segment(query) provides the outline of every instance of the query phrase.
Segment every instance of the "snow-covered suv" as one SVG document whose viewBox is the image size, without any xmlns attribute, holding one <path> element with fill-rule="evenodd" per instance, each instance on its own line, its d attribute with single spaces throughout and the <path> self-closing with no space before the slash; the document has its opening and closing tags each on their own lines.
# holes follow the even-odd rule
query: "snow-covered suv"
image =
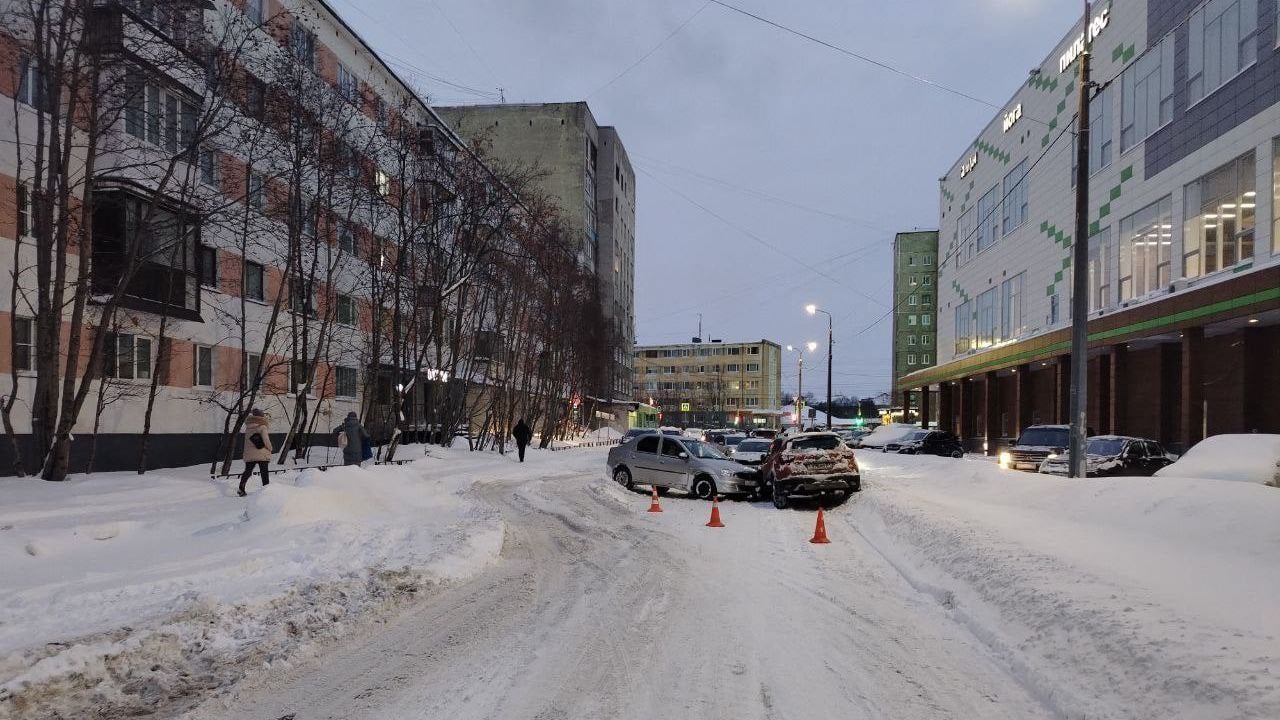
<svg viewBox="0 0 1280 720">
<path fill-rule="evenodd" d="M 854 453 L 835 432 L 807 432 L 776 439 L 761 466 L 761 476 L 772 497 L 775 508 L 786 508 L 791 497 L 830 497 L 839 502 L 861 489 L 860 474 Z"/>
</svg>

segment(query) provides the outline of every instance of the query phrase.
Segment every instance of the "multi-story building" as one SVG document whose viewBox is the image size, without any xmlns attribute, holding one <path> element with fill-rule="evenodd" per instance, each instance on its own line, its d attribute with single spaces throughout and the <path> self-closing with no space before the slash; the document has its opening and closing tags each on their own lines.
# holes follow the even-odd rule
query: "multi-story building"
<svg viewBox="0 0 1280 720">
<path fill-rule="evenodd" d="M 894 384 L 908 374 L 933 365 L 937 357 L 936 340 L 936 320 L 938 230 L 899 232 L 894 237 L 893 258 L 893 308 L 892 366 Z"/>
<path fill-rule="evenodd" d="M 527 387 L 530 397 L 550 397 L 570 380 L 550 379 L 540 390 L 531 383 L 584 353 L 500 327 L 532 327 L 521 306 L 501 297 L 515 283 L 554 282 L 496 268 L 494 251 L 517 252 L 523 205 L 428 105 L 322 0 L 234 0 L 215 3 L 106 0 L 93 3 L 47 3 L 62 13 L 39 14 L 42 3 L 0 3 L 0 92 L 8 107 L 0 121 L 0 274 L 10 283 L 0 295 L 0 378 L 5 424 L 15 441 L 0 443 L 0 468 L 13 469 L 13 448 L 19 448 L 30 473 L 53 446 L 71 447 L 72 470 L 94 455 L 97 470 L 199 464 L 239 444 L 234 430 L 252 405 L 270 413 L 275 434 L 331 440 L 331 427 L 353 410 L 383 439 L 395 428 L 426 430 L 435 408 L 464 406 L 468 396 L 527 357 L 540 368 L 498 382 Z M 64 156 L 58 141 L 68 124 L 75 146 Z M 99 71 L 97 95 L 77 82 Z M 145 464 L 140 460 L 143 432 L 153 437 Z M 466 423 L 465 409 L 436 422 Z M 35 29 L 41 18 L 57 17 L 59 25 Z M 70 158 L 65 171 L 50 158 Z"/>
<path fill-rule="evenodd" d="M 1141 435 L 1186 448 L 1207 434 L 1280 430 L 1280 277 L 1280 54 L 1277 50 L 1277 5 L 1249 0 L 1139 0 L 1121 3 L 1094 3 L 1094 18 L 1076 23 L 941 178 L 937 337 L 938 364 L 898 379 L 898 392 L 938 391 L 939 423 L 992 450 L 1030 423 L 1068 421 L 1072 271 L 1089 273 L 1088 419 L 1093 431 Z M 1072 268 L 1074 213 L 1073 109 L 1077 107 L 1078 59 L 1086 31 L 1093 42 L 1089 149 L 1088 267 Z"/>
<path fill-rule="evenodd" d="M 603 398 L 626 400 L 631 390 L 631 360 L 634 335 L 635 174 L 616 128 L 598 125 L 586 102 L 564 103 L 480 105 L 435 108 L 461 136 L 488 144 L 494 157 L 539 170 L 544 189 L 559 206 L 564 222 L 582 234 L 581 261 L 596 272 L 598 288 L 615 340 L 609 353 L 614 357 L 600 392 Z"/>
<path fill-rule="evenodd" d="M 780 418 L 781 396 L 781 347 L 776 343 L 764 339 L 752 342 L 726 343 L 719 342 L 644 346 L 636 346 L 634 353 L 634 394 L 660 410 L 662 424 L 685 427 L 777 427 Z"/>
</svg>

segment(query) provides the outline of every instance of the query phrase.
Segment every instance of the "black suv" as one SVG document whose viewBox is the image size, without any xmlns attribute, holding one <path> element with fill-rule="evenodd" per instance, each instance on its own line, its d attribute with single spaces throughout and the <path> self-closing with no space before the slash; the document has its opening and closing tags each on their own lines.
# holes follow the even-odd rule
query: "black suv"
<svg viewBox="0 0 1280 720">
<path fill-rule="evenodd" d="M 1162 446 L 1156 441 L 1139 438 L 1119 436 L 1097 436 L 1088 438 L 1086 445 L 1086 477 L 1138 476 L 1151 476 L 1158 470 L 1172 463 Z M 1068 457 L 1065 453 L 1051 456 L 1040 465 L 1040 473 L 1068 475 Z"/>
<path fill-rule="evenodd" d="M 1042 462 L 1051 454 L 1060 455 L 1069 447 L 1070 425 L 1033 425 L 1024 429 L 1014 445 L 999 454 L 1000 467 L 1037 472 Z M 1089 427 L 1085 432 L 1092 436 L 1093 430 Z"/>
<path fill-rule="evenodd" d="M 936 455 L 944 457 L 961 458 L 964 454 L 964 449 L 957 436 L 949 432 L 933 430 L 920 430 L 904 439 L 889 443 L 884 446 L 883 451 L 887 453 Z"/>
</svg>

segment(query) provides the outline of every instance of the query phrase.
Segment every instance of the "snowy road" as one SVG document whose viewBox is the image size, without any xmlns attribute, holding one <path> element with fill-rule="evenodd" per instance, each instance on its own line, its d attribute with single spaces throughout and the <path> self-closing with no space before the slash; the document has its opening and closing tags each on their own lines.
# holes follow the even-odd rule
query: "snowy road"
<svg viewBox="0 0 1280 720">
<path fill-rule="evenodd" d="M 507 528 L 500 559 L 484 572 L 425 598 L 408 612 L 328 651 L 312 663 L 258 677 L 188 714 L 193 718 L 449 718 L 453 720 L 492 718 L 1025 718 L 1054 716 L 994 660 L 990 650 L 953 619 L 934 595 L 919 592 L 841 519 L 854 513 L 861 497 L 832 512 L 833 545 L 810 546 L 814 513 L 739 502 L 723 504 L 724 530 L 705 528 L 709 504 L 675 497 L 664 499 L 664 514 L 646 514 L 648 500 L 598 478 L 603 453 L 582 450 L 571 464 L 542 452 L 533 454 L 525 478 L 482 484 L 479 493 L 501 513 Z"/>
</svg>

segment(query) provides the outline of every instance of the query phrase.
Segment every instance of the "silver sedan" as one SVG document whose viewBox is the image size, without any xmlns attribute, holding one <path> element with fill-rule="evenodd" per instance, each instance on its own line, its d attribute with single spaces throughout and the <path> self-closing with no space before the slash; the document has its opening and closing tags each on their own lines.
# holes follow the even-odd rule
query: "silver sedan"
<svg viewBox="0 0 1280 720">
<path fill-rule="evenodd" d="M 713 445 L 689 438 L 653 435 L 646 435 L 612 448 L 608 454 L 607 469 L 610 477 L 620 484 L 632 490 L 636 485 L 656 487 L 661 493 L 673 488 L 703 499 L 709 499 L 717 495 L 756 493 L 759 481 L 757 472 L 728 458 Z"/>
</svg>

